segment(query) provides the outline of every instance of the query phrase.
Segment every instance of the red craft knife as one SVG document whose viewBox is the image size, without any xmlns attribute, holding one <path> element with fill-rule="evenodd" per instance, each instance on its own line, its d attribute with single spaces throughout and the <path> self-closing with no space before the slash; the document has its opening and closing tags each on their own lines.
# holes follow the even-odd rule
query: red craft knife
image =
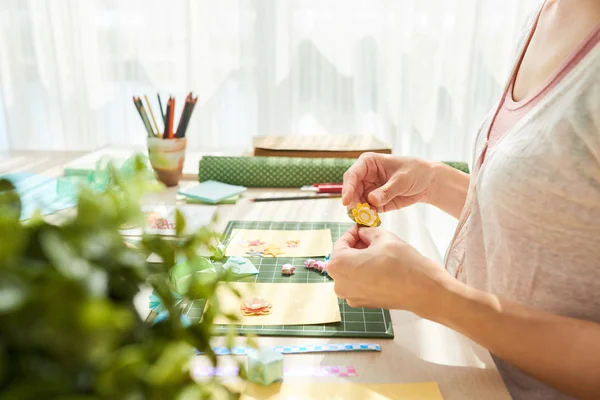
<svg viewBox="0 0 600 400">
<path fill-rule="evenodd" d="M 342 183 L 319 183 L 317 184 L 304 186 L 300 189 L 304 191 L 309 191 L 319 193 L 341 193 L 343 185 Z"/>
</svg>

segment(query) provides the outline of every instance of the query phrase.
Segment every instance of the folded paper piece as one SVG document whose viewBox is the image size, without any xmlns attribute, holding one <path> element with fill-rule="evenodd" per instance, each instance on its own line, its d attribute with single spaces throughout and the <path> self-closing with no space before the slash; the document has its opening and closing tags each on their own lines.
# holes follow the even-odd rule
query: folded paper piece
<svg viewBox="0 0 600 400">
<path fill-rule="evenodd" d="M 268 348 L 262 348 L 258 350 L 252 349 L 248 354 L 248 360 L 247 372 L 248 380 L 266 386 L 283 379 L 283 355 Z"/>
<path fill-rule="evenodd" d="M 247 300 L 243 302 L 240 308 L 243 315 L 246 316 L 258 316 L 267 315 L 271 314 L 273 305 L 264 299 L 254 298 L 253 299 Z"/>
<path fill-rule="evenodd" d="M 259 273 L 258 269 L 254 265 L 251 261 L 243 257 L 231 256 L 223 266 L 223 269 L 231 271 L 232 274 L 237 275 L 254 275 Z"/>
<path fill-rule="evenodd" d="M 21 172 L 22 173 L 2 174 L 0 178 L 10 180 L 20 197 L 21 203 L 21 214 L 20 219 L 23 220 L 29 219 L 37 209 L 44 215 L 50 214 L 73 207 L 77 206 L 77 195 L 60 193 L 57 189 L 58 182 L 56 178 L 31 173 Z"/>
<path fill-rule="evenodd" d="M 188 292 L 190 285 L 195 279 L 206 282 L 216 280 L 217 278 L 217 273 L 213 265 L 208 259 L 199 256 L 192 260 L 182 260 L 172 267 L 170 274 L 171 281 L 175 287 L 175 289 L 179 294 L 184 295 Z"/>
<path fill-rule="evenodd" d="M 359 376 L 355 366 L 299 366 L 291 367 L 284 367 L 283 372 L 283 377 L 329 377 L 333 376 L 338 377 L 354 377 Z M 204 377 L 211 376 L 228 377 L 239 376 L 239 367 L 234 365 L 230 366 L 221 366 L 217 367 L 207 366 L 198 366 L 194 367 L 193 372 L 194 377 Z"/>
<path fill-rule="evenodd" d="M 183 235 L 189 235 L 193 234 L 201 228 L 210 225 L 216 210 L 216 206 L 206 206 L 184 205 L 177 206 L 171 205 L 146 205 L 141 206 L 146 218 L 146 227 L 136 227 L 120 230 L 122 236 L 141 236 L 145 233 L 150 234 L 169 236 L 176 236 L 176 223 L 175 218 L 177 209 L 183 214 L 186 224 Z"/>
<path fill-rule="evenodd" d="M 283 275 L 287 275 L 289 276 L 294 274 L 295 268 L 292 264 L 287 263 L 283 265 L 281 271 Z"/>
<path fill-rule="evenodd" d="M 162 301 L 159 296 L 153 293 L 149 296 L 149 308 L 153 311 L 157 313 L 162 313 L 160 312 L 166 311 L 166 307 L 162 304 Z M 173 296 L 176 298 L 175 305 L 179 305 L 182 301 L 182 296 L 175 292 L 172 292 Z"/>
<path fill-rule="evenodd" d="M 196 185 L 178 190 L 178 193 L 186 197 L 212 204 L 216 204 L 233 196 L 235 196 L 247 191 L 246 187 L 227 184 L 212 180 L 203 182 Z"/>
<path fill-rule="evenodd" d="M 366 384 L 347 381 L 324 383 L 285 381 L 267 387 L 248 382 L 242 390 L 241 400 L 261 400 L 265 399 L 276 400 L 294 398 L 308 400 L 358 399 L 363 400 L 444 400 L 436 382 L 397 384 Z"/>
<path fill-rule="evenodd" d="M 381 352 L 381 345 L 374 343 L 342 343 L 338 344 L 308 345 L 298 345 L 276 346 L 271 349 L 283 354 L 325 353 L 328 352 Z M 253 348 L 241 346 L 243 347 L 234 347 L 230 349 L 226 347 L 213 347 L 212 350 L 217 356 L 234 355 L 242 356 L 247 354 L 247 352 Z M 197 355 L 202 355 L 202 352 L 197 351 Z"/>
<path fill-rule="evenodd" d="M 331 252 L 332 245 L 331 232 L 329 229 L 310 230 L 266 230 L 244 229 L 232 229 L 226 251 L 226 256 L 256 256 L 279 257 L 321 257 L 325 256 Z M 288 247 L 289 241 L 298 245 L 296 246 Z"/>
<path fill-rule="evenodd" d="M 332 323 L 341 321 L 338 299 L 333 289 L 333 283 L 252 283 L 233 282 L 229 285 L 243 295 L 241 299 L 248 299 L 255 298 L 268 299 L 273 306 L 271 314 L 256 316 L 243 316 L 240 311 L 240 299 L 225 285 L 220 285 L 217 289 L 217 294 L 221 311 L 225 314 L 236 314 L 240 316 L 239 321 L 233 322 L 222 316 L 217 317 L 213 323 L 220 325 L 303 325 Z M 317 305 L 307 299 L 319 299 Z"/>
<path fill-rule="evenodd" d="M 352 209 L 348 211 L 348 216 L 355 222 L 359 225 L 367 227 L 377 227 L 381 225 L 381 221 L 378 215 L 376 210 L 371 208 L 368 203 L 359 203 Z"/>
</svg>

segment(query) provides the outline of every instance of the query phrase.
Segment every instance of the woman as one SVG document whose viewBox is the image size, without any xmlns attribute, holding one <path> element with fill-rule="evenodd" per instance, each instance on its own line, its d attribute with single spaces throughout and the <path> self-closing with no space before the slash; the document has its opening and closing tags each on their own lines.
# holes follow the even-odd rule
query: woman
<svg viewBox="0 0 600 400">
<path fill-rule="evenodd" d="M 600 43 L 600 0 L 547 0 L 528 26 L 519 57 L 498 106 L 483 123 L 476 141 L 472 176 L 443 165 L 418 159 L 366 154 L 344 175 L 343 204 L 349 207 L 365 201 L 385 212 L 420 202 L 429 203 L 460 219 L 458 229 L 447 253 L 445 268 L 425 257 L 391 233 L 377 228 L 353 228 L 336 243 L 329 267 L 337 293 L 351 305 L 408 310 L 459 331 L 489 349 L 512 396 L 516 399 L 600 398 Z"/>
</svg>

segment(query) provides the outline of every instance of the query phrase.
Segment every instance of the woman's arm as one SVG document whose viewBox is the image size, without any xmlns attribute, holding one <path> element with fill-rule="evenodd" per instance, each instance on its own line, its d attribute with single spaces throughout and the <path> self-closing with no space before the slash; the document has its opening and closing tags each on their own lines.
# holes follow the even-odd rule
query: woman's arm
<svg viewBox="0 0 600 400">
<path fill-rule="evenodd" d="M 488 349 L 496 355 L 541 381 L 577 398 L 596 399 L 600 396 L 600 324 L 551 314 L 501 299 L 491 294 L 471 288 L 449 277 L 444 284 L 445 289 L 438 292 L 436 298 L 422 316 L 445 325 L 469 337 Z"/>
<path fill-rule="evenodd" d="M 390 232 L 377 228 L 359 228 L 355 226 L 342 236 L 335 244 L 328 267 L 328 273 L 334 280 L 334 288 L 338 296 L 345 299 L 351 307 L 379 307 L 412 311 L 420 316 L 443 324 L 469 337 L 503 359 L 543 382 L 571 395 L 581 398 L 598 398 L 600 391 L 600 324 L 546 313 L 532 308 L 503 300 L 494 295 L 471 288 L 454 279 L 440 265 L 424 256 Z"/>
<path fill-rule="evenodd" d="M 464 206 L 469 186 L 470 175 L 440 162 L 431 162 L 431 168 L 434 176 L 432 186 L 431 195 L 427 203 L 433 205 L 458 219 L 460 216 Z"/>
</svg>

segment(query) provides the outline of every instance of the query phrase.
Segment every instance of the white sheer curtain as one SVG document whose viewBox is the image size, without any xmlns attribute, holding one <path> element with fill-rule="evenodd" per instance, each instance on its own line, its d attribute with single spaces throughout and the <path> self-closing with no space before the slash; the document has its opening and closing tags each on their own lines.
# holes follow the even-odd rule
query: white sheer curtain
<svg viewBox="0 0 600 400">
<path fill-rule="evenodd" d="M 238 147 L 249 144 L 255 134 L 372 133 L 392 143 L 399 153 L 442 159 L 467 159 L 472 133 L 497 96 L 510 65 L 519 30 L 526 15 L 539 0 L 159 0 L 1 0 L 0 5 L 0 146 L 18 149 L 89 149 L 108 144 L 144 144 L 144 130 L 131 100 L 131 95 L 147 93 L 154 102 L 156 91 L 181 95 L 192 89 L 200 98 L 188 133 L 191 148 Z"/>
</svg>

